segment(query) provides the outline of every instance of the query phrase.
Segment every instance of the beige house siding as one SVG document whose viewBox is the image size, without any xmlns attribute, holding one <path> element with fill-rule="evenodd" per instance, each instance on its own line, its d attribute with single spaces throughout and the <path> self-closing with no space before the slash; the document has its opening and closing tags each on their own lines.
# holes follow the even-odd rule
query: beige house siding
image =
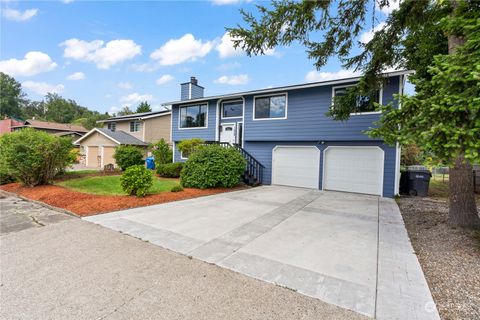
<svg viewBox="0 0 480 320">
<path fill-rule="evenodd" d="M 104 155 L 103 164 L 105 165 L 112 162 L 115 166 L 115 163 L 112 158 L 115 147 L 119 145 L 118 144 L 98 132 L 95 132 L 80 142 L 81 149 L 85 150 L 86 154 L 86 163 L 85 163 L 87 167 L 99 167 L 101 164 L 101 162 L 99 163 L 97 156 L 102 156 L 102 148 Z"/>
<path fill-rule="evenodd" d="M 118 144 L 113 141 L 112 140 L 97 132 L 95 132 L 80 142 L 80 145 L 83 146 L 117 146 Z"/>
<path fill-rule="evenodd" d="M 144 142 L 155 142 L 163 138 L 167 142 L 171 142 L 171 114 L 167 115 L 161 116 L 153 118 L 144 120 L 145 133 L 145 137 Z"/>
<path fill-rule="evenodd" d="M 152 142 L 156 142 L 162 138 L 166 140 L 167 142 L 171 142 L 171 114 L 168 115 L 160 116 L 148 119 L 141 121 L 140 131 L 136 132 L 130 132 L 130 120 L 126 121 L 116 121 L 116 131 L 123 131 L 143 141 L 148 143 Z M 104 123 L 104 128 L 108 128 L 108 123 Z"/>
<path fill-rule="evenodd" d="M 117 121 L 116 124 L 116 131 L 123 131 L 137 138 L 138 139 L 143 141 L 143 137 L 144 123 L 141 123 L 140 130 L 137 132 L 130 132 L 130 121 Z M 108 124 L 106 122 L 104 125 L 104 128 L 108 128 Z"/>
</svg>

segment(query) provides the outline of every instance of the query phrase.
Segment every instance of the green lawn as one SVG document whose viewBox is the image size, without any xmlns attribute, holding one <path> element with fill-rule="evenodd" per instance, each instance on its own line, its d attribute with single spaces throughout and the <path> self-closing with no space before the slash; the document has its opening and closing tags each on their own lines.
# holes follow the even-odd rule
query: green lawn
<svg viewBox="0 0 480 320">
<path fill-rule="evenodd" d="M 79 192 L 100 195 L 127 195 L 122 189 L 120 182 L 120 175 L 115 175 L 113 176 L 101 176 L 87 177 L 67 180 L 57 183 L 59 185 Z M 179 185 L 178 181 L 174 179 L 163 179 L 155 177 L 153 185 L 149 190 L 149 194 L 154 194 L 170 190 L 174 186 Z"/>
<path fill-rule="evenodd" d="M 75 171 L 67 171 L 63 174 L 66 175 L 74 175 L 91 174 L 101 172 L 98 170 L 77 170 Z"/>
<path fill-rule="evenodd" d="M 448 180 L 444 181 L 431 179 L 430 181 L 429 188 L 429 196 L 432 197 L 444 198 L 448 198 L 449 193 L 448 190 L 449 189 L 448 184 Z"/>
</svg>

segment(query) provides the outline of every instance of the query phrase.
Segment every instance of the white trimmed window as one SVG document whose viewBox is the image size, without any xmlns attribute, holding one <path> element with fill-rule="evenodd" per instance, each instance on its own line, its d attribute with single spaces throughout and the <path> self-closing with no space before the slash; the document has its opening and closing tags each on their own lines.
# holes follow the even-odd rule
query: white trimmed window
<svg viewBox="0 0 480 320">
<path fill-rule="evenodd" d="M 141 127 L 141 122 L 139 121 L 131 121 L 130 124 L 130 132 L 139 132 Z"/>
<path fill-rule="evenodd" d="M 184 106 L 180 107 L 180 117 L 179 128 L 207 128 L 207 104 L 202 104 L 200 105 L 194 105 Z"/>
<path fill-rule="evenodd" d="M 383 103 L 381 98 L 382 94 L 382 90 L 380 89 L 374 91 L 373 98 L 372 102 L 372 97 L 368 96 L 361 96 L 357 97 L 355 110 L 352 114 L 364 114 L 381 113 L 375 110 L 374 103 Z M 354 85 L 345 86 L 333 87 L 332 92 L 332 105 L 333 105 L 335 97 L 343 96 L 347 94 L 349 88 L 353 87 Z"/>
<path fill-rule="evenodd" d="M 231 101 L 229 102 L 223 102 L 222 105 L 222 118 L 238 118 L 243 116 L 243 101 Z"/>
<path fill-rule="evenodd" d="M 108 131 L 109 130 L 114 132 L 115 130 L 116 132 L 116 124 L 115 122 L 111 122 L 107 124 Z"/>
<path fill-rule="evenodd" d="M 263 96 L 254 98 L 254 120 L 279 119 L 286 119 L 287 115 L 287 94 L 282 94 L 281 95 Z"/>
</svg>

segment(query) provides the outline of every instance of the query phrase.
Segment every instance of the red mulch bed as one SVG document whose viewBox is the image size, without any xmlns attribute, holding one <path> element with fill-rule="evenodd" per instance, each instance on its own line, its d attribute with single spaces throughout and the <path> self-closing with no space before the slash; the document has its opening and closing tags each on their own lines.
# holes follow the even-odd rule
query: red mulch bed
<svg viewBox="0 0 480 320">
<path fill-rule="evenodd" d="M 80 216 L 85 216 L 137 207 L 152 205 L 204 196 L 243 189 L 243 186 L 239 186 L 232 189 L 221 188 L 207 189 L 204 190 L 187 188 L 179 192 L 165 192 L 140 198 L 132 196 L 105 196 L 82 193 L 74 191 L 61 187 L 53 185 L 49 185 L 32 187 L 25 187 L 18 183 L 12 183 L 0 187 L 0 189 L 17 194 L 29 199 L 40 201 L 52 206 L 65 209 Z"/>
</svg>

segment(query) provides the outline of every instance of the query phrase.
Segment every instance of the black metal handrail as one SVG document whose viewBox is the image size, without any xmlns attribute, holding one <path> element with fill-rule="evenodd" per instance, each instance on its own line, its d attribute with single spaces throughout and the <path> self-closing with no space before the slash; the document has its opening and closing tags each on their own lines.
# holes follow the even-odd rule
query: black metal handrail
<svg viewBox="0 0 480 320">
<path fill-rule="evenodd" d="M 223 147 L 234 148 L 240 153 L 247 162 L 244 174 L 244 179 L 247 184 L 253 185 L 262 184 L 263 180 L 263 171 L 265 167 L 254 157 L 248 152 L 244 148 L 237 144 L 231 144 L 226 142 L 212 141 L 206 141 L 205 144 L 215 144 L 219 145 Z"/>
</svg>

